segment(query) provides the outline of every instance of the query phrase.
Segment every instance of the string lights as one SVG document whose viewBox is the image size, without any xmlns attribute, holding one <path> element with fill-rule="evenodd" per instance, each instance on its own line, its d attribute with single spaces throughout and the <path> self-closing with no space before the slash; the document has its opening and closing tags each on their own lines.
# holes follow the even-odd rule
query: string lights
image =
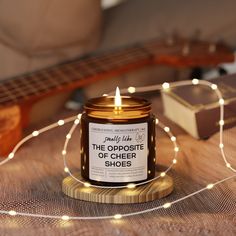
<svg viewBox="0 0 236 236">
<path fill-rule="evenodd" d="M 114 219 L 118 220 L 124 217 L 132 216 L 149 212 L 163 208 L 166 209 L 170 207 L 175 204 L 202 192 L 208 190 L 210 190 L 219 184 L 236 177 L 236 171 L 228 161 L 224 151 L 223 137 L 224 115 L 224 106 L 225 102 L 220 91 L 216 85 L 208 81 L 194 79 L 191 81 L 181 81 L 170 83 L 165 82 L 161 85 L 157 85 L 141 87 L 130 87 L 126 89 L 122 89 L 121 92 L 128 93 L 134 93 L 145 92 L 164 89 L 167 90 L 173 87 L 191 85 L 198 85 L 198 84 L 207 86 L 214 90 L 217 95 L 220 107 L 219 134 L 220 138 L 219 143 L 219 148 L 226 167 L 230 169 L 234 174 L 230 176 L 215 182 L 216 183 L 210 183 L 203 188 L 185 196 L 175 200 L 171 202 L 167 202 L 162 205 L 144 210 L 122 214 L 118 214 L 102 216 L 77 216 L 61 215 L 63 216 L 55 215 L 38 214 L 23 212 L 18 212 L 13 209 L 8 211 L 4 210 L 0 210 L 0 214 L 12 216 L 22 216 L 29 217 L 44 218 L 57 219 L 65 221 L 72 220 L 86 220 L 109 219 Z M 8 162 L 15 157 L 15 154 L 20 147 L 26 142 L 31 139 L 34 138 L 47 131 L 58 127 L 70 122 L 74 122 L 69 132 L 66 136 L 65 142 L 63 147 L 62 154 L 64 165 L 64 171 L 73 177 L 77 181 L 82 183 L 85 187 L 106 188 L 128 188 L 132 189 L 139 185 L 147 183 L 156 179 L 160 177 L 164 177 L 169 170 L 177 163 L 177 155 L 179 151 L 179 148 L 177 144 L 177 139 L 170 130 L 170 128 L 161 123 L 157 118 L 155 123 L 166 132 L 174 146 L 174 156 L 170 165 L 164 172 L 161 172 L 159 176 L 157 176 L 151 180 L 138 184 L 131 183 L 127 185 L 123 186 L 114 186 L 110 187 L 93 185 L 87 182 L 84 182 L 78 179 L 71 173 L 66 161 L 67 152 L 67 148 L 69 141 L 72 137 L 73 132 L 79 124 L 81 118 L 81 114 L 76 115 L 63 120 L 60 120 L 50 125 L 38 130 L 34 131 L 21 140 L 14 148 L 10 154 L 5 159 L 0 162 L 0 166 Z"/>
<path fill-rule="evenodd" d="M 149 183 L 161 177 L 164 177 L 167 172 L 171 169 L 173 165 L 177 163 L 177 157 L 179 149 L 178 145 L 177 144 L 176 137 L 171 133 L 170 128 L 161 123 L 157 118 L 156 120 L 156 124 L 166 132 L 170 138 L 173 144 L 174 148 L 174 157 L 171 164 L 170 165 L 166 170 L 166 171 L 149 180 L 138 183 L 137 184 L 131 183 L 127 185 L 115 186 L 104 186 L 89 184 L 89 187 L 101 188 L 103 189 L 107 188 L 109 189 L 128 188 L 134 188 L 137 186 Z M 64 164 L 64 171 L 70 175 L 75 181 L 79 182 L 85 186 L 86 187 L 88 187 L 88 183 L 81 180 L 71 173 L 71 172 L 67 164 L 67 158 L 66 160 L 67 154 L 67 148 L 70 140 L 77 126 L 79 125 L 81 117 L 81 114 L 78 114 L 76 119 L 70 130 L 66 136 L 63 149 L 62 151 L 62 155 Z"/>
</svg>

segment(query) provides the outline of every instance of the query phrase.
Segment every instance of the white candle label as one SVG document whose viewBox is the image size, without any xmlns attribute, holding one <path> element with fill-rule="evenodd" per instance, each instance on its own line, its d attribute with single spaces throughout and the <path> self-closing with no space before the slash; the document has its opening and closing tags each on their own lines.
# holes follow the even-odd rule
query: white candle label
<svg viewBox="0 0 236 236">
<path fill-rule="evenodd" d="M 148 147 L 147 148 L 148 131 L 148 127 L 147 123 L 144 123 L 121 125 L 90 123 L 89 126 L 89 173 L 90 179 L 98 181 L 109 182 L 128 182 L 139 181 L 147 179 Z"/>
</svg>

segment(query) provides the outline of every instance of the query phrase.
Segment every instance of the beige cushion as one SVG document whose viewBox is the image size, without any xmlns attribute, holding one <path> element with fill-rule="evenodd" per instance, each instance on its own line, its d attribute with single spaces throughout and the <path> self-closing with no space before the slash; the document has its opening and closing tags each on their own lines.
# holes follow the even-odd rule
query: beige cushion
<svg viewBox="0 0 236 236">
<path fill-rule="evenodd" d="M 0 6 L 0 78 L 10 77 L 15 75 L 40 68 L 63 61 L 67 59 L 75 57 L 83 53 L 95 48 L 99 38 L 101 21 L 101 9 L 99 0 L 25 0 L 1 0 Z"/>
</svg>

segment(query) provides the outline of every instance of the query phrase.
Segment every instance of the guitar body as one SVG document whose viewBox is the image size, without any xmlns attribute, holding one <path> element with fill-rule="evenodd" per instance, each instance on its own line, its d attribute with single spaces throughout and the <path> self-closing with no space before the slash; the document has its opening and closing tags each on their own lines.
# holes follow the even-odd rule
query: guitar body
<svg viewBox="0 0 236 236">
<path fill-rule="evenodd" d="M 220 44 L 219 45 L 200 41 L 191 41 L 179 39 L 173 41 L 153 40 L 149 42 L 138 44 L 109 52 L 91 55 L 63 64 L 41 70 L 33 73 L 2 81 L 0 81 L 0 157 L 6 156 L 14 147 L 22 137 L 22 129 L 30 123 L 35 123 L 45 118 L 53 115 L 69 97 L 71 91 L 77 88 L 86 86 L 100 80 L 111 78 L 118 75 L 150 65 L 165 65 L 178 68 L 185 67 L 211 67 L 222 63 L 234 61 L 234 53 L 227 46 Z"/>
<path fill-rule="evenodd" d="M 49 96 L 34 102 L 27 102 L 21 105 L 15 105 L 3 108 L 0 108 L 0 158 L 6 156 L 10 152 L 23 136 L 23 128 L 29 126 L 27 125 L 36 124 L 43 120 L 53 116 L 57 111 L 59 111 L 71 95 L 71 92 L 66 92 L 58 94 L 54 96 Z"/>
<path fill-rule="evenodd" d="M 22 137 L 22 129 L 21 114 L 21 110 L 19 106 L 15 105 L 16 106 L 12 106 L 4 108 L 0 108 L 0 144 L 1 142 L 0 151 L 0 155 L 3 156 L 7 155 L 14 147 L 17 143 Z"/>
</svg>

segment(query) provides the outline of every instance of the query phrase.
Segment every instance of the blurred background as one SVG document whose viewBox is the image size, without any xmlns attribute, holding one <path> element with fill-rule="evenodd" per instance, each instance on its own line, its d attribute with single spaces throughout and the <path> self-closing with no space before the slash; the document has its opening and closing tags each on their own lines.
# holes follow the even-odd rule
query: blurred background
<svg viewBox="0 0 236 236">
<path fill-rule="evenodd" d="M 233 50 L 236 45 L 236 32 L 235 28 L 236 18 L 235 12 L 236 2 L 232 0 L 201 0 L 197 1 L 177 0 L 102 0 L 60 0 L 56 1 L 50 0 L 0 0 L 0 80 L 5 81 L 23 75 L 75 59 L 87 54 L 103 52 L 155 38 L 165 40 L 175 37 L 186 38 L 190 40 L 205 40 L 211 43 L 223 42 Z M 44 113 L 48 111 L 50 115 L 72 97 L 72 102 L 67 103 L 67 107 L 77 109 L 88 98 L 95 97 L 111 91 L 117 86 L 124 88 L 130 86 L 139 86 L 150 85 L 170 81 L 188 79 L 193 75 L 193 68 L 178 69 L 165 66 L 156 65 L 145 67 L 132 72 L 112 77 L 108 80 L 102 80 L 91 83 L 75 92 L 65 93 L 59 96 L 51 98 L 52 102 L 47 99 L 46 104 L 51 106 L 43 106 Z M 232 65 L 222 65 L 223 69 L 216 68 L 210 71 L 210 76 L 218 76 L 222 72 L 231 73 L 235 71 L 236 66 Z M 37 117 L 42 115 L 40 108 L 36 106 Z M 59 102 L 54 103 L 55 99 Z M 209 69 L 207 73 L 209 78 Z"/>
</svg>

